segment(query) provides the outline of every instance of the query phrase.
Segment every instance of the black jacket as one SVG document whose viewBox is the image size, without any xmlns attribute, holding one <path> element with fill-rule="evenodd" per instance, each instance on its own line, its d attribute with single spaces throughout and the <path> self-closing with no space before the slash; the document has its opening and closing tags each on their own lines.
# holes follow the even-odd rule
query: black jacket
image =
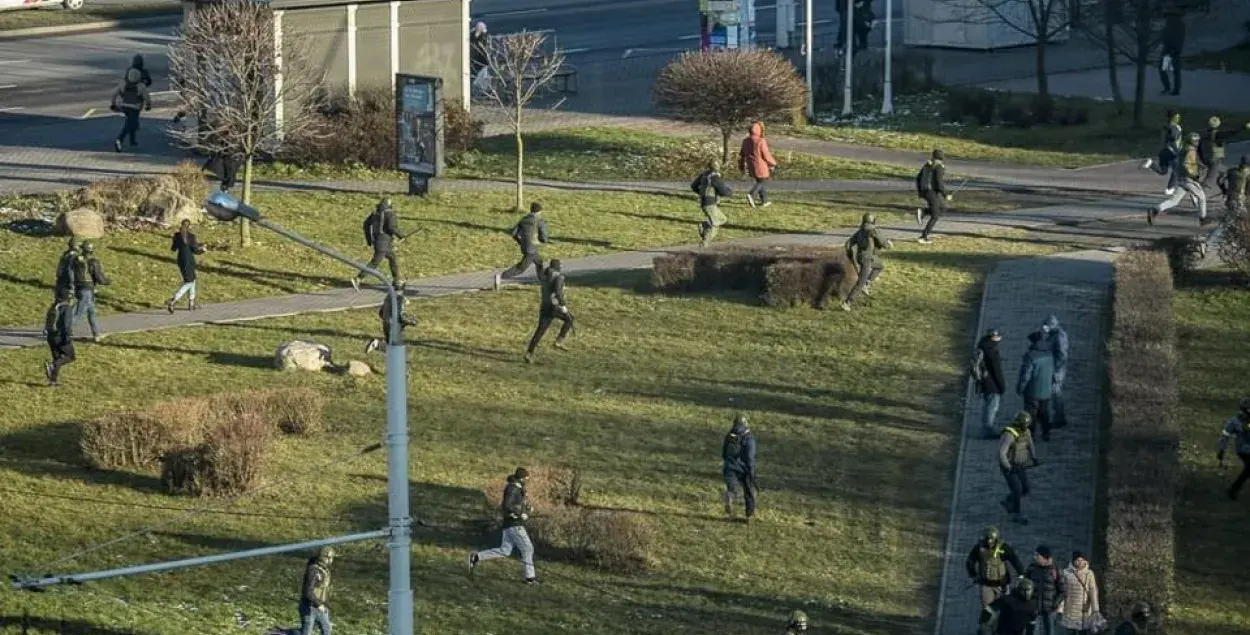
<svg viewBox="0 0 1250 635">
<path fill-rule="evenodd" d="M 176 252 L 176 260 L 184 283 L 194 282 L 196 278 L 196 256 L 204 251 L 203 250 L 194 234 L 188 231 L 185 238 L 181 231 L 174 234 L 171 251 Z"/>
<path fill-rule="evenodd" d="M 723 473 L 742 475 L 754 478 L 756 473 L 756 441 L 753 435 L 745 425 L 736 424 L 726 436 L 722 447 L 723 467 Z"/>
<path fill-rule="evenodd" d="M 140 71 L 141 83 L 148 87 L 152 86 L 152 79 L 149 71 L 145 68 L 144 57 L 140 54 L 136 54 L 132 59 L 132 63 L 131 67 Z"/>
<path fill-rule="evenodd" d="M 94 290 L 95 286 L 105 286 L 110 284 L 110 280 L 106 276 L 98 259 L 93 256 L 79 256 L 74 263 L 75 270 L 74 275 L 75 292 Z"/>
<path fill-rule="evenodd" d="M 732 190 L 724 181 L 719 172 L 712 170 L 705 170 L 696 177 L 691 185 L 692 191 L 699 195 L 700 207 L 716 205 L 721 197 L 728 197 L 732 195 Z"/>
<path fill-rule="evenodd" d="M 1030 632 L 1030 628 L 1037 616 L 1036 603 L 1030 600 L 1025 600 L 1013 594 L 1000 597 L 993 601 L 981 615 L 981 634 L 987 635 L 991 632 L 989 628 L 993 616 L 997 615 L 997 624 L 992 632 L 997 635 L 1026 635 Z"/>
<path fill-rule="evenodd" d="M 77 286 L 76 278 L 78 255 L 76 251 L 66 250 L 58 260 L 55 275 L 54 290 L 56 299 L 69 299 Z"/>
<path fill-rule="evenodd" d="M 489 35 L 485 33 L 479 34 L 475 32 L 470 32 L 470 68 L 471 74 L 475 76 L 483 67 L 487 66 L 488 58 L 486 50 Z"/>
<path fill-rule="evenodd" d="M 547 268 L 539 276 L 541 291 L 541 310 L 553 310 L 557 307 L 566 307 L 565 288 L 565 277 L 562 272 Z"/>
<path fill-rule="evenodd" d="M 513 227 L 512 236 L 524 253 L 536 252 L 539 244 L 546 244 L 548 240 L 548 231 L 546 219 L 530 211 Z"/>
<path fill-rule="evenodd" d="M 503 525 L 506 528 L 525 525 L 525 519 L 521 515 L 528 514 L 529 506 L 523 484 L 510 478 L 505 488 L 501 509 L 503 518 Z"/>
<path fill-rule="evenodd" d="M 1032 562 L 1025 571 L 1025 576 L 1033 582 L 1035 587 L 1034 595 L 1039 613 L 1046 612 L 1053 612 L 1061 603 L 1064 597 L 1064 590 L 1063 577 L 1059 571 L 1054 565 L 1042 566 Z"/>
<path fill-rule="evenodd" d="M 1162 32 L 1162 53 L 1166 55 L 1179 56 L 1183 51 L 1186 34 L 1186 28 L 1182 17 L 1178 13 L 1167 16 Z"/>
<path fill-rule="evenodd" d="M 1201 135 L 1198 147 L 1199 158 L 1203 165 L 1209 167 L 1213 166 L 1217 160 L 1225 159 L 1225 144 L 1241 132 L 1241 127 L 1229 129 L 1209 128 Z"/>
<path fill-rule="evenodd" d="M 1018 575 L 1022 574 L 1024 570 L 1022 563 L 1010 545 L 1005 542 L 1000 542 L 996 551 L 989 548 L 983 539 L 973 547 L 968 556 L 965 563 L 968 576 L 981 584 L 997 585 L 1005 584 Z M 1004 567 L 1008 565 L 1012 568 L 1001 580 L 988 579 L 986 575 L 987 561 L 992 553 L 998 553 Z"/>
<path fill-rule="evenodd" d="M 980 389 L 983 394 L 1004 394 L 1006 386 L 998 343 L 985 336 L 978 345 L 983 354 L 986 371 L 985 377 L 981 382 Z"/>
<path fill-rule="evenodd" d="M 408 236 L 399 230 L 397 216 L 391 207 L 379 204 L 373 213 L 368 216 L 364 222 L 363 228 L 367 245 L 373 246 L 374 250 L 385 253 L 392 249 L 394 238 L 402 239 Z"/>
<path fill-rule="evenodd" d="M 56 301 L 45 315 L 45 329 L 48 343 L 54 347 L 61 347 L 72 344 L 72 336 L 73 314 L 71 306 L 68 301 Z"/>
</svg>

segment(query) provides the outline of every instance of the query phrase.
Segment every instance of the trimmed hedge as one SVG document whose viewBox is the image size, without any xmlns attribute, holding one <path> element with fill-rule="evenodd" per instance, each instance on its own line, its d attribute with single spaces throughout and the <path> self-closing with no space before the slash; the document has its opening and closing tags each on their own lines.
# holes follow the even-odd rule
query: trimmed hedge
<svg viewBox="0 0 1250 635">
<path fill-rule="evenodd" d="M 824 295 L 836 293 L 840 299 L 850 292 L 855 280 L 855 270 L 841 249 L 817 247 L 788 246 L 784 247 L 728 247 L 699 251 L 672 252 L 654 258 L 653 283 L 657 289 L 667 292 L 700 292 L 718 290 L 737 290 L 755 292 L 770 306 L 818 305 Z"/>
<path fill-rule="evenodd" d="M 1105 447 L 1104 494 L 1107 507 L 1105 592 L 1102 611 L 1108 616 L 1123 615 L 1133 602 L 1144 599 L 1161 615 L 1165 615 L 1174 593 L 1174 536 L 1173 507 L 1180 476 L 1177 374 L 1177 359 L 1172 298 L 1172 277 L 1167 255 L 1158 251 L 1133 251 L 1118 259 L 1115 276 L 1114 319 L 1109 349 L 1110 423 Z"/>
</svg>

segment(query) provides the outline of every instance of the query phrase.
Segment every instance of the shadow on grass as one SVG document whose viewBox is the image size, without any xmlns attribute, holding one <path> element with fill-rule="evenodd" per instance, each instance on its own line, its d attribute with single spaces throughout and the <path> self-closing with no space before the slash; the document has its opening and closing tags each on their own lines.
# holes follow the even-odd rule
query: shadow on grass
<svg viewBox="0 0 1250 635">
<path fill-rule="evenodd" d="M 246 368 L 267 369 L 274 369 L 274 359 L 272 355 L 253 355 L 223 351 L 202 350 L 144 344 L 133 344 L 121 343 L 114 340 L 107 340 L 98 344 L 105 347 L 161 353 L 175 353 L 205 356 L 210 363 Z"/>
<path fill-rule="evenodd" d="M 143 493 L 163 493 L 164 489 L 158 477 L 148 474 L 88 468 L 80 451 L 81 424 L 76 422 L 63 422 L 45 426 L 20 429 L 0 435 L 0 447 L 5 448 L 0 463 L 15 471 L 34 476 L 54 478 L 70 478 L 96 485 L 108 485 L 128 487 Z"/>
<path fill-rule="evenodd" d="M 409 481 L 411 514 L 414 521 L 414 541 L 458 550 L 476 548 L 486 544 L 491 526 L 486 494 L 478 489 Z M 366 474 L 352 474 L 351 478 L 376 484 L 379 489 L 375 495 L 363 497 L 364 501 L 349 504 L 339 512 L 360 531 L 385 527 L 388 522 L 386 484 L 386 477 Z"/>
<path fill-rule="evenodd" d="M 512 352 L 496 349 L 490 349 L 462 344 L 456 342 L 431 339 L 410 340 L 410 346 L 440 352 L 494 360 L 504 362 L 521 362 L 520 352 Z"/>
<path fill-rule="evenodd" d="M 352 332 L 334 329 L 314 328 L 309 328 L 297 326 L 270 326 L 252 320 L 251 322 L 213 322 L 213 328 L 221 328 L 242 329 L 282 333 L 284 339 L 306 336 L 337 337 L 366 340 L 375 337 L 375 333 Z"/>
<path fill-rule="evenodd" d="M 130 629 L 122 630 L 97 626 L 92 623 L 80 620 L 48 617 L 37 615 L 22 615 L 8 614 L 0 616 L 0 632 L 15 635 L 148 635 L 155 632 Z"/>
<path fill-rule="evenodd" d="M 29 278 L 24 278 L 0 271 L 0 281 L 5 281 L 10 283 L 48 292 L 47 300 L 50 305 L 52 296 L 52 285 L 37 279 Z M 126 311 L 132 308 L 129 303 L 114 301 L 106 297 L 97 296 L 96 305 L 118 311 Z M 39 316 L 32 316 L 31 321 L 33 322 L 41 319 L 42 314 Z M 46 310 L 47 304 L 42 309 Z"/>
<path fill-rule="evenodd" d="M 726 215 L 730 218 L 727 223 L 722 225 L 722 229 L 732 229 L 751 232 L 769 234 L 814 235 L 822 235 L 826 232 L 816 230 L 801 230 L 789 228 L 767 227 L 755 225 L 744 224 L 740 219 L 749 217 L 750 212 L 740 213 L 730 212 Z M 621 211 L 614 212 L 619 215 L 646 221 L 656 221 L 687 226 L 691 229 L 691 242 L 696 241 L 698 224 L 703 218 L 697 207 L 692 205 L 692 214 L 688 217 L 683 217 L 655 214 L 649 214 Z"/>
<path fill-rule="evenodd" d="M 197 272 L 201 274 L 220 275 L 250 282 L 289 294 L 299 293 L 303 290 L 286 283 L 292 280 L 298 280 L 311 285 L 346 288 L 350 284 L 346 278 L 331 278 L 323 276 L 311 276 L 293 272 L 269 270 L 227 260 L 218 260 L 216 264 L 206 263 L 202 257 L 197 263 Z M 172 272 L 177 272 L 177 265 L 172 257 L 163 256 L 128 247 L 113 247 L 115 251 L 145 258 L 167 264 Z"/>
<path fill-rule="evenodd" d="M 439 219 L 414 219 L 413 222 L 447 225 L 475 231 L 479 231 L 491 234 L 507 235 L 508 229 L 495 227 L 464 221 L 458 221 Z M 621 249 L 616 247 L 609 241 L 572 237 L 561 235 L 553 238 L 553 242 L 565 244 L 575 244 L 605 249 L 621 251 Z"/>
</svg>

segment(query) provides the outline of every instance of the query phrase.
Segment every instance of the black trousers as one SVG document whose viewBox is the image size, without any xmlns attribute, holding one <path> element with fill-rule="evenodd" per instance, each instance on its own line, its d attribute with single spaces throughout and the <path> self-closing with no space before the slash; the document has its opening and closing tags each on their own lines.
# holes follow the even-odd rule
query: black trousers
<svg viewBox="0 0 1250 635">
<path fill-rule="evenodd" d="M 756 510 L 755 492 L 749 475 L 743 472 L 725 472 L 724 477 L 726 488 L 726 501 L 727 507 L 741 492 L 745 503 L 745 515 L 749 517 L 753 516 Z"/>
<path fill-rule="evenodd" d="M 923 197 L 926 203 L 925 215 L 929 218 L 922 232 L 921 238 L 928 238 L 939 219 L 941 215 L 945 210 L 945 198 L 939 192 L 931 191 L 926 193 Z"/>
<path fill-rule="evenodd" d="M 137 145 L 136 135 L 140 125 L 140 113 L 139 109 L 125 108 L 122 110 L 124 117 L 124 121 L 122 129 L 117 138 L 120 143 L 128 136 L 130 145 Z"/>
<path fill-rule="evenodd" d="M 541 274 L 543 267 L 543 262 L 537 250 L 531 250 L 523 251 L 521 259 L 518 263 L 501 274 L 501 278 L 514 278 L 521 275 L 533 264 L 537 274 Z"/>
<path fill-rule="evenodd" d="M 1170 56 L 1171 60 L 1171 70 L 1166 72 L 1163 68 L 1161 55 L 1159 67 L 1159 76 L 1165 92 L 1169 92 L 1173 94 L 1178 94 L 1181 89 L 1181 55 L 1175 52 L 1163 51 L 1163 56 Z"/>
<path fill-rule="evenodd" d="M 223 190 L 229 190 L 235 185 L 237 176 L 238 166 L 238 161 L 235 157 L 217 154 L 211 157 L 204 164 L 203 169 L 219 176 L 222 191 Z"/>
<path fill-rule="evenodd" d="M 1014 467 L 1010 469 L 999 468 L 1007 484 L 1009 493 L 1007 499 L 1007 512 L 1014 514 L 1022 513 L 1022 499 L 1027 496 L 1030 490 L 1026 470 L 1021 467 Z"/>
<path fill-rule="evenodd" d="M 856 285 L 848 295 L 846 299 L 847 303 L 853 302 L 863 290 L 869 286 L 880 274 L 885 266 L 871 258 L 868 258 L 858 264 L 858 279 Z"/>
<path fill-rule="evenodd" d="M 1050 410 L 1050 400 L 1046 399 L 1042 400 L 1029 398 L 1024 398 L 1024 404 L 1025 410 L 1033 417 L 1034 421 L 1038 423 L 1043 434 L 1043 438 L 1048 438 L 1051 429 Z"/>
<path fill-rule="evenodd" d="M 1229 488 L 1229 495 L 1235 499 L 1244 485 L 1250 478 L 1250 453 L 1238 453 L 1238 457 L 1242 460 L 1243 468 L 1241 472 Z"/>
<path fill-rule="evenodd" d="M 1206 167 L 1206 171 L 1201 180 L 1201 184 L 1203 188 L 1209 188 L 1218 183 L 1218 179 L 1226 173 L 1226 167 L 1222 158 L 1216 159 L 1211 166 Z"/>
<path fill-rule="evenodd" d="M 368 264 L 369 268 L 376 269 L 383 259 L 387 260 L 393 281 L 397 281 L 402 279 L 400 275 L 399 266 L 393 247 L 387 247 L 380 249 L 375 246 L 373 255 Z"/>
<path fill-rule="evenodd" d="M 562 326 L 557 336 L 556 343 L 562 342 L 574 328 L 574 320 L 571 312 L 562 312 L 544 307 L 540 312 L 539 322 L 527 348 L 528 353 L 534 352 L 550 327 L 553 320 L 562 320 Z"/>
<path fill-rule="evenodd" d="M 72 339 L 60 340 L 53 337 L 48 337 L 47 340 L 52 357 L 52 364 L 51 377 L 52 381 L 58 380 L 60 369 L 76 360 L 76 352 Z"/>
</svg>

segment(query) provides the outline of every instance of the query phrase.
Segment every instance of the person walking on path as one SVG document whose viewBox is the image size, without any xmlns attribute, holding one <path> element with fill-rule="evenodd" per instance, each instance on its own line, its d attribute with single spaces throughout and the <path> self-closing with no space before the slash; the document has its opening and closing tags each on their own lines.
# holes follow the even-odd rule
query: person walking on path
<svg viewBox="0 0 1250 635">
<path fill-rule="evenodd" d="M 399 229 L 397 216 L 391 205 L 391 199 L 387 197 L 381 199 L 371 214 L 367 216 L 362 226 L 366 244 L 374 250 L 367 267 L 374 270 L 384 259 L 388 262 L 393 284 L 398 284 L 402 281 L 394 244 L 397 240 L 402 241 L 409 236 Z M 353 288 L 359 292 L 363 272 L 359 272 L 350 281 Z"/>
<path fill-rule="evenodd" d="M 525 527 L 531 509 L 527 500 L 525 488 L 528 472 L 524 467 L 518 467 L 513 475 L 508 477 L 501 506 L 503 518 L 503 533 L 500 547 L 471 553 L 468 562 L 471 575 L 482 561 L 491 559 L 508 557 L 514 550 L 519 550 L 523 564 L 524 582 L 531 585 L 539 583 L 534 566 L 534 549 Z"/>
<path fill-rule="evenodd" d="M 95 255 L 94 245 L 89 241 L 85 241 L 81 246 L 81 254 L 75 261 L 75 292 L 76 304 L 74 314 L 75 324 L 85 316 L 88 322 L 94 341 L 99 342 L 102 338 L 98 322 L 98 314 L 95 296 L 95 287 L 109 285 L 110 281 L 104 272 L 99 260 Z"/>
<path fill-rule="evenodd" d="M 760 121 L 754 121 L 751 125 L 748 136 L 742 141 L 739 156 L 739 169 L 745 174 L 754 179 L 754 185 L 747 194 L 748 203 L 752 208 L 756 207 L 757 197 L 761 208 L 767 207 L 771 204 L 767 199 L 767 194 L 765 186 L 777 164 L 764 137 L 764 124 Z"/>
<path fill-rule="evenodd" d="M 124 124 L 114 143 L 115 152 L 122 152 L 123 139 L 129 138 L 129 145 L 133 147 L 137 146 L 137 135 L 140 125 L 140 113 L 144 110 L 151 110 L 151 100 L 147 89 L 142 80 L 141 70 L 131 67 L 126 73 L 124 81 L 115 91 L 111 101 L 111 109 L 124 115 Z"/>
<path fill-rule="evenodd" d="M 1162 146 L 1157 158 L 1147 158 L 1141 168 L 1149 169 L 1160 175 L 1165 175 L 1169 176 L 1164 195 L 1170 196 L 1174 193 L 1178 179 L 1176 167 L 1181 156 L 1183 141 L 1183 132 L 1180 113 L 1173 109 L 1168 109 L 1166 113 L 1166 120 L 1162 130 Z"/>
<path fill-rule="evenodd" d="M 1041 331 L 1029 335 L 1030 346 L 1021 363 L 1016 392 L 1023 398 L 1025 411 L 1040 424 L 1043 441 L 1049 441 L 1051 426 L 1049 411 L 1054 382 L 1054 359 L 1051 349 L 1051 343 Z"/>
<path fill-rule="evenodd" d="M 174 296 L 166 302 L 167 311 L 173 315 L 175 305 L 184 295 L 188 295 L 188 310 L 197 310 L 198 306 L 196 302 L 197 286 L 197 256 L 205 252 L 192 231 L 190 221 L 185 219 L 181 222 L 179 231 L 173 236 L 171 251 L 176 252 L 176 259 L 183 283 Z"/>
<path fill-rule="evenodd" d="M 918 173 L 916 179 L 917 189 L 919 197 L 925 201 L 926 207 L 916 209 L 916 219 L 917 225 L 923 225 L 923 231 L 918 240 L 921 244 L 930 244 L 932 231 L 945 209 L 945 203 L 952 200 L 953 196 L 947 190 L 945 183 L 944 150 L 940 149 L 933 149 L 931 159 L 924 164 Z"/>
<path fill-rule="evenodd" d="M 504 271 L 496 273 L 494 277 L 494 289 L 498 290 L 501 286 L 503 280 L 517 277 L 524 273 L 533 264 L 536 274 L 540 274 L 543 270 L 543 263 L 539 250 L 539 244 L 548 244 L 548 226 L 543 214 L 543 209 L 541 203 L 535 202 L 531 204 L 529 213 L 523 217 L 514 227 L 511 234 L 521 251 L 521 259 L 516 265 Z"/>
<path fill-rule="evenodd" d="M 1159 64 L 1159 75 L 1163 89 L 1161 94 L 1179 95 L 1181 90 L 1181 61 L 1186 35 L 1186 29 L 1181 12 L 1175 9 L 1169 9 L 1165 15 L 1165 21 L 1161 35 L 1161 42 L 1162 46 Z"/>
<path fill-rule="evenodd" d="M 691 188 L 699 197 L 700 208 L 704 215 L 704 220 L 699 223 L 699 234 L 702 247 L 706 247 L 713 239 L 719 227 L 727 221 L 725 217 L 719 210 L 718 206 L 720 197 L 728 197 L 732 195 L 732 190 L 724 181 L 719 171 L 720 165 L 718 160 L 713 159 L 708 162 L 707 169 L 700 173 L 691 184 Z"/>
<path fill-rule="evenodd" d="M 1030 492 L 1027 470 L 1038 465 L 1031 433 L 1032 417 L 1026 412 L 1020 412 L 1004 430 L 1001 436 L 998 452 L 998 465 L 1008 487 L 1008 496 L 1001 501 L 1001 505 L 1011 516 L 1014 523 L 1027 524 L 1027 520 L 1022 513 L 1022 501 Z"/>
<path fill-rule="evenodd" d="M 1035 626 L 1030 635 L 1063 635 L 1057 630 L 1058 611 L 1062 603 L 1064 591 L 1062 577 L 1053 560 L 1052 552 L 1049 546 L 1039 545 L 1035 550 L 1033 562 L 1028 566 L 1024 575 L 1034 584 L 1037 615 Z"/>
<path fill-rule="evenodd" d="M 1062 395 L 1062 390 L 1065 379 L 1070 348 L 1068 334 L 1055 315 L 1051 314 L 1043 323 L 1041 329 L 1044 336 L 1050 344 L 1054 369 L 1052 377 L 1052 386 L 1048 421 L 1052 429 L 1064 428 L 1067 424 L 1065 404 Z"/>
<path fill-rule="evenodd" d="M 1003 595 L 984 607 L 979 618 L 979 635 L 1030 635 L 1038 614 L 1036 606 L 1035 586 L 1029 579 L 1021 579 L 1010 594 Z"/>
<path fill-rule="evenodd" d="M 1105 621 L 1100 613 L 1098 588 L 1095 576 L 1082 552 L 1074 551 L 1069 565 L 1063 570 L 1064 597 L 1061 610 L 1060 625 L 1069 630 L 1069 635 L 1091 635 L 1101 632 L 1105 626 Z"/>
<path fill-rule="evenodd" d="M 1178 176 L 1175 190 L 1163 201 L 1148 211 L 1148 224 L 1153 225 L 1156 216 L 1177 206 L 1187 195 L 1197 208 L 1200 225 L 1204 226 L 1208 224 L 1205 193 L 1198 181 L 1200 174 L 1200 161 L 1198 157 L 1197 145 L 1200 138 L 1199 133 L 1189 133 L 1177 164 L 1176 171 Z"/>
<path fill-rule="evenodd" d="M 45 332 L 52 359 L 49 363 L 45 363 L 45 375 L 50 386 L 54 387 L 59 386 L 59 374 L 62 368 L 76 360 L 76 354 L 72 334 L 73 316 L 71 306 L 68 300 L 58 298 L 54 300 L 45 317 Z"/>
<path fill-rule="evenodd" d="M 1010 581 L 1024 572 L 1024 566 L 1012 548 L 1001 536 L 999 530 L 991 525 L 985 529 L 983 536 L 972 548 L 965 562 L 966 570 L 972 584 L 980 587 L 981 607 L 987 607 L 995 600 L 1002 596 Z"/>
<path fill-rule="evenodd" d="M 998 329 L 989 329 L 979 342 L 976 349 L 970 371 L 975 386 L 982 397 L 982 432 L 986 439 L 998 439 L 1001 433 L 996 424 L 996 416 L 1006 387 L 999 348 L 1002 337 Z"/>
<path fill-rule="evenodd" d="M 322 635 L 331 635 L 332 629 L 328 605 L 331 577 L 330 570 L 335 554 L 331 547 L 322 547 L 316 555 L 308 560 L 304 574 L 298 611 L 301 620 L 300 635 L 311 635 L 315 623 Z"/>
<path fill-rule="evenodd" d="M 1139 600 L 1133 604 L 1130 610 L 1129 617 L 1118 626 L 1114 632 L 1114 635 L 1146 635 L 1152 618 L 1152 610 L 1147 602 Z"/>
<path fill-rule="evenodd" d="M 1242 463 L 1243 469 L 1227 490 L 1228 497 L 1232 500 L 1237 500 L 1238 496 L 1246 481 L 1250 479 L 1250 397 L 1244 397 L 1239 400 L 1237 413 L 1225 421 L 1221 430 L 1217 453 L 1217 462 L 1222 469 L 1225 465 L 1225 457 L 1228 447 L 1232 442 L 1234 451 Z"/>
<path fill-rule="evenodd" d="M 368 354 L 380 349 L 384 350 L 390 338 L 390 322 L 392 310 L 391 296 L 388 292 L 379 310 L 378 315 L 380 319 L 382 337 L 373 339 L 366 344 L 365 353 Z M 399 320 L 400 336 L 402 340 L 403 330 L 407 327 L 417 325 L 417 320 L 408 318 L 405 314 L 406 298 L 406 284 L 401 282 L 395 289 L 399 307 Z"/>
<path fill-rule="evenodd" d="M 541 292 L 539 321 L 527 347 L 524 359 L 526 363 L 533 363 L 535 351 L 554 320 L 560 320 L 562 325 L 553 345 L 557 350 L 567 350 L 563 342 L 575 328 L 574 319 L 566 304 L 565 289 L 565 277 L 562 271 L 562 262 L 558 259 L 553 259 L 547 268 L 540 270 L 539 277 Z"/>
<path fill-rule="evenodd" d="M 744 500 L 746 521 L 750 522 L 756 512 L 756 440 L 748 425 L 748 420 L 745 414 L 737 414 L 734 419 L 731 429 L 725 436 L 722 447 L 723 469 L 723 476 L 726 489 L 723 495 L 725 515 L 731 518 L 734 516 L 734 503 L 740 489 Z"/>
<path fill-rule="evenodd" d="M 804 611 L 796 610 L 791 613 L 784 635 L 796 635 L 807 631 L 808 623 L 808 617 Z"/>
<path fill-rule="evenodd" d="M 846 258 L 857 267 L 858 274 L 857 283 L 839 307 L 845 311 L 851 311 L 851 305 L 860 293 L 871 295 L 870 286 L 881 273 L 884 267 L 876 257 L 876 251 L 888 249 L 893 246 L 892 241 L 881 239 L 875 225 L 875 215 L 865 213 L 861 220 L 861 226 L 845 243 Z"/>
<path fill-rule="evenodd" d="M 1250 128 L 1250 122 L 1230 130 L 1221 130 L 1222 121 L 1218 116 L 1211 116 L 1208 122 L 1208 127 L 1201 135 L 1198 145 L 1198 153 L 1203 172 L 1201 183 L 1204 189 L 1218 183 L 1224 176 L 1226 172 L 1225 160 L 1226 156 L 1226 144 L 1235 137 Z"/>
</svg>

